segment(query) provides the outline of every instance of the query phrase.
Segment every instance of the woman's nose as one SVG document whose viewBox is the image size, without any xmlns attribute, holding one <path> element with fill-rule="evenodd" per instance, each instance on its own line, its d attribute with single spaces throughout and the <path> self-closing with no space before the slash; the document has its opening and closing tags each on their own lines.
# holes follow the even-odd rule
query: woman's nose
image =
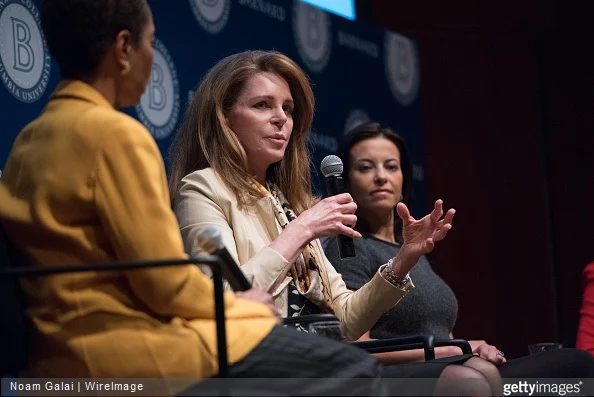
<svg viewBox="0 0 594 397">
<path fill-rule="evenodd" d="M 280 127 L 281 127 L 286 123 L 288 118 L 286 113 L 285 113 L 284 109 L 280 108 L 276 108 L 275 107 L 273 116 L 271 122 L 276 125 Z"/>
<path fill-rule="evenodd" d="M 379 167 L 376 169 L 375 178 L 376 183 L 385 183 L 386 179 L 387 181 L 385 170 L 381 167 Z"/>
</svg>

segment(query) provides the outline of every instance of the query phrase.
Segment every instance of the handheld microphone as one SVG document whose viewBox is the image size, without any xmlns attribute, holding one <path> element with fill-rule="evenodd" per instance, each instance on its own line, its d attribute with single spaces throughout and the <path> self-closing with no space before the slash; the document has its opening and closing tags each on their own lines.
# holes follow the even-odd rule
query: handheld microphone
<svg viewBox="0 0 594 397">
<path fill-rule="evenodd" d="M 219 256 L 224 265 L 222 268 L 223 277 L 228 281 L 234 291 L 245 291 L 251 289 L 251 285 L 231 255 L 226 248 L 222 241 L 222 236 L 220 230 L 213 226 L 206 226 L 198 233 L 197 242 L 200 248 L 209 254 Z"/>
<path fill-rule="evenodd" d="M 343 164 L 340 158 L 334 155 L 328 155 L 321 161 L 321 171 L 326 179 L 326 185 L 329 196 L 340 194 L 345 192 L 344 182 L 342 176 L 343 168 Z M 344 235 L 338 235 L 337 243 L 340 257 L 342 258 L 355 257 L 355 252 L 353 239 Z"/>
</svg>

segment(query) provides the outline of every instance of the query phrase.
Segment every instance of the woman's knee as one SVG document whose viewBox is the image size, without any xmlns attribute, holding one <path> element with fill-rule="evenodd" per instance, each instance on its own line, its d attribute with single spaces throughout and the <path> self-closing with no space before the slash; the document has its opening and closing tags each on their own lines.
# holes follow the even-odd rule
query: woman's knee
<svg viewBox="0 0 594 397">
<path fill-rule="evenodd" d="M 501 378 L 500 372 L 496 366 L 490 362 L 478 357 L 472 357 L 464 363 L 464 366 L 471 368 L 478 371 L 484 375 L 486 379 L 491 379 L 500 380 Z"/>
<path fill-rule="evenodd" d="M 491 384 L 483 373 L 469 366 L 457 365 L 448 365 L 442 372 L 437 383 L 434 394 L 437 396 L 494 396 Z"/>
</svg>

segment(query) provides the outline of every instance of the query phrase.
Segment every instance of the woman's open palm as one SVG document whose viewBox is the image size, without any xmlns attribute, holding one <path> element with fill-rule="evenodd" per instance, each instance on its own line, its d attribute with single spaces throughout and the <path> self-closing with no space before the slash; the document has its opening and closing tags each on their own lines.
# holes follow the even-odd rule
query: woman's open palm
<svg viewBox="0 0 594 397">
<path fill-rule="evenodd" d="M 433 211 L 429 214 L 418 220 L 412 217 L 407 207 L 404 203 L 398 203 L 397 207 L 397 211 L 403 223 L 403 235 L 404 243 L 410 252 L 415 252 L 421 255 L 431 252 L 433 250 L 435 243 L 443 239 L 452 227 L 452 223 L 455 213 L 454 209 L 449 209 L 443 218 L 443 201 L 440 199 L 435 202 Z"/>
</svg>

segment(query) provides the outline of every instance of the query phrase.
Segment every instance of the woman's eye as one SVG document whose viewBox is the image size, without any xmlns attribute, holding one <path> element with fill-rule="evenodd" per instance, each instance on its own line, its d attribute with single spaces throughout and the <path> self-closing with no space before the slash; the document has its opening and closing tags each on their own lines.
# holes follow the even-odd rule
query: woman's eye
<svg viewBox="0 0 594 397">
<path fill-rule="evenodd" d="M 290 115 L 293 113 L 293 108 L 290 106 L 284 106 L 283 108 L 284 112 Z"/>
<path fill-rule="evenodd" d="M 359 166 L 358 169 L 359 172 L 365 172 L 370 170 L 372 168 L 369 166 Z"/>
<path fill-rule="evenodd" d="M 256 104 L 255 107 L 258 108 L 266 108 L 267 106 L 268 105 L 264 102 L 260 102 Z"/>
</svg>

